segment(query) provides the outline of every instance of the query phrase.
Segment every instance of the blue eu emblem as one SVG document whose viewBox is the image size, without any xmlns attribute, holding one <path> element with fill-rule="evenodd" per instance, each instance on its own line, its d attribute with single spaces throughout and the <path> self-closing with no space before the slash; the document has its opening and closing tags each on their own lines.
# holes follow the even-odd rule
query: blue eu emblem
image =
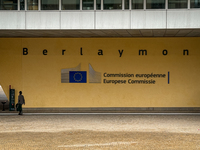
<svg viewBox="0 0 200 150">
<path fill-rule="evenodd" d="M 87 72 L 85 71 L 69 71 L 69 83 L 87 83 Z"/>
</svg>

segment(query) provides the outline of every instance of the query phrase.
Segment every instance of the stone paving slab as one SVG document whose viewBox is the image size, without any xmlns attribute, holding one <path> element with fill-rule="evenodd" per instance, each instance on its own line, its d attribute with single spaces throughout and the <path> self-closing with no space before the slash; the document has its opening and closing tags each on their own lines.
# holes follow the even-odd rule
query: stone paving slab
<svg viewBox="0 0 200 150">
<path fill-rule="evenodd" d="M 177 149 L 200 149 L 200 114 L 124 114 L 52 114 L 31 114 L 25 113 L 21 116 L 14 113 L 12 114 L 0 114 L 0 150 L 20 149 L 95 149 L 136 149 Z"/>
</svg>

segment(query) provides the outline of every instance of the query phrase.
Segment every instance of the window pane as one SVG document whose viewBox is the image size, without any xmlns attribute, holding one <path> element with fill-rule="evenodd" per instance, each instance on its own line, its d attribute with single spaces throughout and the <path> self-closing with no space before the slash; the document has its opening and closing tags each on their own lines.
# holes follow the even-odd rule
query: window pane
<svg viewBox="0 0 200 150">
<path fill-rule="evenodd" d="M 80 10 L 80 0 L 62 0 L 62 10 Z"/>
<path fill-rule="evenodd" d="M 168 7 L 169 9 L 182 8 L 187 8 L 187 1 L 189 0 L 168 0 Z"/>
<path fill-rule="evenodd" d="M 81 9 L 86 10 L 94 10 L 94 0 L 82 0 L 83 4 L 82 3 L 83 8 Z"/>
<path fill-rule="evenodd" d="M 25 10 L 25 4 L 24 0 L 20 0 L 20 10 Z"/>
<path fill-rule="evenodd" d="M 143 9 L 143 0 L 132 0 L 132 9 Z"/>
<path fill-rule="evenodd" d="M 27 0 L 27 10 L 38 10 L 38 0 Z"/>
<path fill-rule="evenodd" d="M 122 9 L 122 0 L 104 0 L 104 9 L 106 10 L 110 9 L 108 10 L 117 9 Z"/>
<path fill-rule="evenodd" d="M 101 10 L 101 0 L 96 0 L 96 10 Z"/>
<path fill-rule="evenodd" d="M 41 0 L 41 10 L 59 10 L 59 0 Z"/>
<path fill-rule="evenodd" d="M 165 9 L 165 0 L 147 0 L 146 3 L 146 8 L 149 9 Z"/>
<path fill-rule="evenodd" d="M 193 8 L 200 8 L 200 0 L 191 0 L 191 2 L 190 7 Z"/>
<path fill-rule="evenodd" d="M 18 5 L 17 0 L 0 0 L 0 10 L 18 10 Z"/>
<path fill-rule="evenodd" d="M 124 3 L 125 9 L 129 9 L 129 0 L 124 0 L 125 4 Z"/>
</svg>

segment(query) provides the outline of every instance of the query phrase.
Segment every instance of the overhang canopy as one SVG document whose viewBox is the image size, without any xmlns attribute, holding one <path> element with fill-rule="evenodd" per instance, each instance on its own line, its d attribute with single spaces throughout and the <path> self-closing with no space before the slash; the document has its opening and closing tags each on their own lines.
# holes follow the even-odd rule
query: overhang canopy
<svg viewBox="0 0 200 150">
<path fill-rule="evenodd" d="M 96 30 L 0 30 L 0 38 L 15 37 L 20 37 L 36 38 L 40 37 L 49 38 L 87 38 L 98 37 L 96 38 L 103 37 L 200 37 L 200 29 L 108 29 L 104 29 L 100 30 L 94 29 Z"/>
</svg>

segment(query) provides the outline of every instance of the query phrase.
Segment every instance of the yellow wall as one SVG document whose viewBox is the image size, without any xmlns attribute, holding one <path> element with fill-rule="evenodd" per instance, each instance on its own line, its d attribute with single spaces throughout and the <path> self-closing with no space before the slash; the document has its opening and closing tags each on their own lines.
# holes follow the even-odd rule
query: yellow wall
<svg viewBox="0 0 200 150">
<path fill-rule="evenodd" d="M 29 108 L 32 107 L 200 107 L 200 81 L 199 77 L 200 73 L 200 38 L 0 38 L 0 82 L 8 98 L 9 96 L 8 90 L 10 84 L 16 91 L 16 102 L 19 90 L 22 90 L 25 97 L 26 103 L 25 107 Z M 168 84 L 168 78 L 155 78 L 156 84 L 116 84 L 92 83 L 61 83 L 61 69 L 77 67 L 81 62 L 81 71 L 88 71 L 88 64 L 91 64 L 95 71 L 101 72 L 101 77 L 103 82 L 103 73 L 130 73 L 134 74 L 143 73 L 158 73 L 166 74 L 170 71 L 170 84 Z M 138 49 L 147 49 L 147 56 L 138 56 Z M 189 49 L 189 56 L 183 56 L 183 49 Z M 28 48 L 28 55 L 23 55 L 23 48 Z M 161 52 L 165 49 L 168 50 L 168 55 L 164 56 Z M 103 49 L 103 56 L 98 55 L 98 49 Z M 119 50 L 125 50 L 120 58 L 118 50 Z M 44 48 L 48 50 L 47 56 L 43 55 Z M 83 47 L 83 55 L 80 55 L 80 48 Z M 64 48 L 66 50 L 65 55 L 61 55 Z M 123 78 L 105 78 L 108 79 L 121 79 Z M 133 80 L 138 80 L 135 76 Z M 128 80 L 128 77 L 123 79 Z"/>
</svg>

